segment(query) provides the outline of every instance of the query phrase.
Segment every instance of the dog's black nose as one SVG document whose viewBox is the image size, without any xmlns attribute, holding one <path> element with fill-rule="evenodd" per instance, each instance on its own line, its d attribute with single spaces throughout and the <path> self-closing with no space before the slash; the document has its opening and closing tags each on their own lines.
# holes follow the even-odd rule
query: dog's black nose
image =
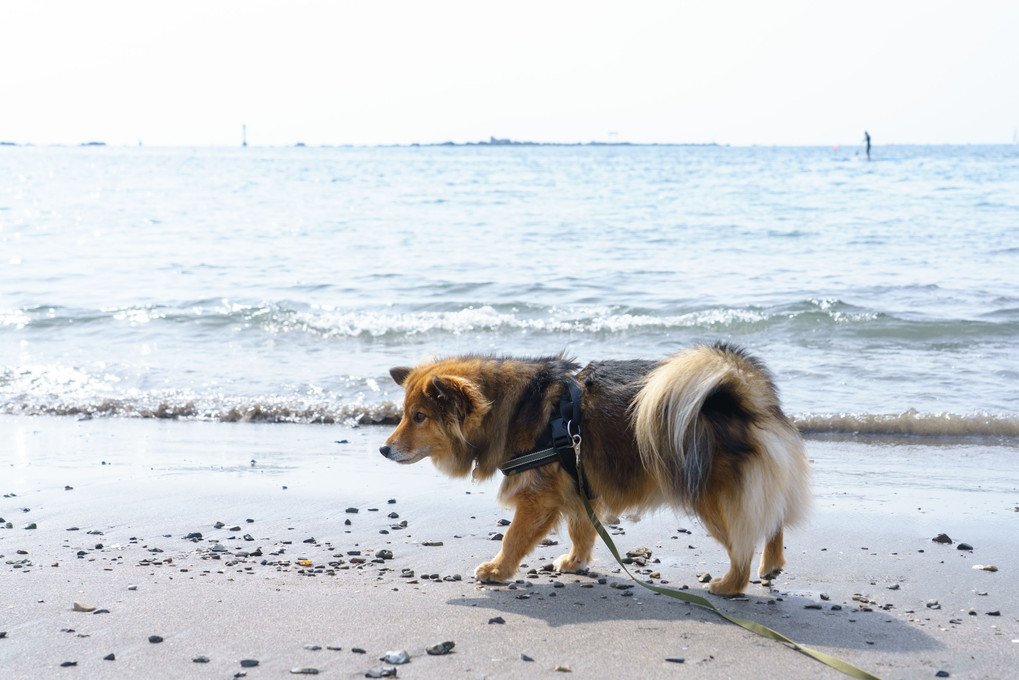
<svg viewBox="0 0 1019 680">
<path fill-rule="evenodd" d="M 387 458 L 389 458 L 392 448 L 388 445 L 384 445 L 379 448 L 380 453 Z"/>
</svg>

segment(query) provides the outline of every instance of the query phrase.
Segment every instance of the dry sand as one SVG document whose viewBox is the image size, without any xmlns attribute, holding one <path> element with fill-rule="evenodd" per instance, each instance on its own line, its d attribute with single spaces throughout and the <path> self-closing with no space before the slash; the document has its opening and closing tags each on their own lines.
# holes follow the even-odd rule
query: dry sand
<svg viewBox="0 0 1019 680">
<path fill-rule="evenodd" d="M 549 563 L 567 547 L 565 537 L 529 556 L 516 584 L 492 587 L 473 582 L 472 569 L 499 549 L 490 536 L 510 514 L 495 505 L 496 481 L 480 484 L 442 478 L 426 463 L 402 468 L 384 460 L 375 450 L 387 432 L 382 428 L 1 417 L 0 427 L 0 518 L 0 568 L 0 678 L 266 678 L 292 677 L 292 669 L 317 669 L 322 677 L 354 678 L 391 664 L 378 660 L 389 651 L 407 651 L 410 662 L 396 667 L 400 678 L 745 678 L 842 678 L 840 674 L 781 644 L 762 639 L 704 610 L 629 585 L 602 545 L 591 575 L 526 573 Z M 1019 478 L 1016 443 L 933 443 L 811 440 L 807 446 L 815 468 L 816 509 L 809 526 L 786 533 L 788 569 L 770 588 L 753 582 L 743 600 L 712 599 L 724 611 L 763 623 L 807 646 L 834 654 L 884 678 L 934 678 L 939 670 L 959 678 L 1013 678 L 1019 663 Z M 723 573 L 726 555 L 693 519 L 664 513 L 619 525 L 615 541 L 624 550 L 646 545 L 654 554 L 642 572 L 701 593 L 698 572 Z M 456 643 L 451 653 L 432 657 L 425 648 L 448 640 Z M 75 601 L 97 608 L 91 612 L 74 611 Z M 944 532 L 954 544 L 931 542 Z"/>
</svg>

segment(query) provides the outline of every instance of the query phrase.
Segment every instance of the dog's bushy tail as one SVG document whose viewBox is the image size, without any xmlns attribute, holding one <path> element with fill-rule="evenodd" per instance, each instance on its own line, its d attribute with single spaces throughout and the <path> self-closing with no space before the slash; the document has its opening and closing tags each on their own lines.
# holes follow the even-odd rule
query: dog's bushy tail
<svg viewBox="0 0 1019 680">
<path fill-rule="evenodd" d="M 643 465 L 658 481 L 665 500 L 688 509 L 695 507 L 711 480 L 714 467 L 723 466 L 729 478 L 738 478 L 754 469 L 774 479 L 780 488 L 745 490 L 749 495 L 778 493 L 784 496 L 783 489 L 794 494 L 801 494 L 808 474 L 801 440 L 791 421 L 782 413 L 771 376 L 763 364 L 740 348 L 725 344 L 701 345 L 670 357 L 648 375 L 631 408 L 631 419 Z M 801 504 L 786 498 L 779 502 L 784 523 L 794 523 L 800 513 L 795 509 Z M 737 486 L 745 486 L 747 479 L 733 479 Z"/>
</svg>

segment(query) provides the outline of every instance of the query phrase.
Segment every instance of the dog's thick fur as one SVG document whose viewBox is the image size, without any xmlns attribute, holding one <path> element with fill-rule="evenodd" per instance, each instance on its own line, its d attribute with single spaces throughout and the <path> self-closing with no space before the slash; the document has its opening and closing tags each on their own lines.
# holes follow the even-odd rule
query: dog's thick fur
<svg viewBox="0 0 1019 680">
<path fill-rule="evenodd" d="M 564 377 L 574 375 L 583 387 L 582 468 L 597 512 L 609 516 L 640 512 L 664 505 L 696 514 L 729 554 L 731 565 L 724 577 L 713 579 L 710 589 L 720 595 L 741 593 L 748 584 L 754 552 L 764 542 L 758 575 L 773 577 L 784 567 L 783 528 L 803 519 L 810 504 L 810 473 L 800 435 L 780 407 L 772 379 L 762 364 L 738 347 L 720 344 L 691 348 L 662 361 L 608 361 L 592 363 L 582 369 L 562 356 L 534 359 L 465 356 L 427 362 L 416 367 L 391 369 L 392 378 L 406 390 L 403 419 L 379 451 L 393 461 L 410 464 L 429 456 L 439 469 L 450 475 L 488 479 L 514 454 L 532 449 L 560 398 Z M 483 581 L 506 581 L 514 576 L 521 561 L 553 527 L 565 518 L 572 549 L 554 562 L 559 571 L 582 571 L 591 559 L 596 532 L 585 511 L 573 479 L 556 462 L 504 478 L 499 499 L 516 510 L 496 558 L 477 567 L 476 576 Z"/>
</svg>

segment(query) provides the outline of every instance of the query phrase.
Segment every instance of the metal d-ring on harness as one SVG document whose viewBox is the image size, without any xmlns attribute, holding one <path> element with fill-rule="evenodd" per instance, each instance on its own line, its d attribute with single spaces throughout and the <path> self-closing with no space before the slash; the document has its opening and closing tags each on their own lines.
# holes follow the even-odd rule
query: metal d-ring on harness
<svg viewBox="0 0 1019 680">
<path fill-rule="evenodd" d="M 654 592 L 708 609 L 729 621 L 763 637 L 783 643 L 857 680 L 881 680 L 874 675 L 838 658 L 803 646 L 759 623 L 726 614 L 704 597 L 636 579 L 628 570 L 610 536 L 598 518 L 590 502 L 591 491 L 584 479 L 581 462 L 581 405 L 582 391 L 578 382 L 570 376 L 564 380 L 565 385 L 559 405 L 549 422 L 549 426 L 536 443 L 534 450 L 516 455 L 499 469 L 508 476 L 536 467 L 557 462 L 573 477 L 580 497 L 590 520 L 610 551 L 627 575 L 638 584 Z"/>
</svg>

